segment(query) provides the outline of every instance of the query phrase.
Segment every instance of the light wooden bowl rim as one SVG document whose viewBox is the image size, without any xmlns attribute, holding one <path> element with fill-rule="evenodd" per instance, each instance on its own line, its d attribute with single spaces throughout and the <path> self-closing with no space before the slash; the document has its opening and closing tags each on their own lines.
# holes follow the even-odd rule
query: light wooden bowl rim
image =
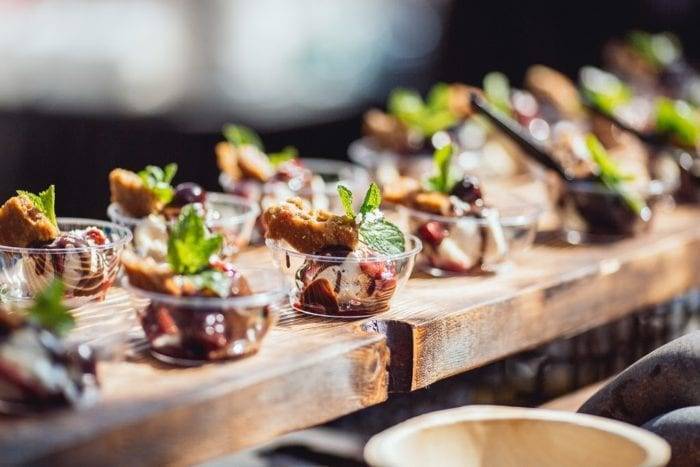
<svg viewBox="0 0 700 467">
<path fill-rule="evenodd" d="M 671 453 L 669 444 L 659 436 L 638 427 L 618 421 L 596 416 L 571 412 L 541 409 L 487 405 L 472 405 L 428 413 L 407 420 L 377 434 L 370 439 L 364 450 L 364 458 L 371 466 L 385 466 L 390 458 L 390 450 L 395 441 L 422 429 L 466 421 L 480 421 L 513 419 L 524 420 L 538 420 L 568 423 L 584 427 L 592 428 L 625 438 L 638 446 L 647 454 L 639 467 L 651 467 L 664 466 L 669 462 Z"/>
</svg>

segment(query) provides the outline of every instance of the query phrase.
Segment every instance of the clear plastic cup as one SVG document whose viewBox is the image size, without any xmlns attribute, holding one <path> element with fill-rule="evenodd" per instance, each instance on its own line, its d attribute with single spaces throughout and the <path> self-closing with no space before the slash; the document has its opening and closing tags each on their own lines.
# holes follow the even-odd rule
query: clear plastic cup
<svg viewBox="0 0 700 467">
<path fill-rule="evenodd" d="M 419 256 L 418 267 L 425 272 L 436 277 L 455 275 L 475 275 L 495 272 L 510 261 L 513 256 L 527 249 L 533 244 L 536 234 L 541 208 L 534 204 L 521 204 L 498 209 L 485 209 L 483 217 L 447 217 L 420 211 L 402 206 L 398 206 L 401 225 L 407 226 L 407 230 L 421 239 L 424 246 Z"/>
<path fill-rule="evenodd" d="M 28 248 L 0 246 L 0 295 L 3 299 L 21 306 L 30 302 L 55 279 L 61 280 L 65 286 L 65 294 L 64 303 L 70 308 L 75 308 L 86 303 L 103 299 L 115 280 L 119 269 L 121 253 L 131 240 L 132 235 L 129 229 L 116 224 L 92 219 L 58 218 L 58 227 L 61 232 L 95 227 L 103 231 L 109 241 L 103 245 L 60 248 Z"/>
<path fill-rule="evenodd" d="M 289 289 L 286 279 L 280 272 L 273 269 L 243 268 L 238 270 L 244 276 L 253 291 L 253 295 L 228 298 L 175 296 L 143 290 L 129 284 L 128 279 L 124 279 L 124 287 L 131 293 L 132 303 L 150 346 L 152 355 L 159 360 L 171 364 L 183 366 L 199 365 L 205 362 L 239 358 L 254 354 L 259 348 L 264 338 L 277 319 L 281 307 Z"/>
<path fill-rule="evenodd" d="M 405 252 L 394 255 L 363 256 L 341 248 L 329 255 L 314 255 L 301 253 L 291 248 L 284 242 L 269 239 L 265 242 L 272 252 L 273 260 L 287 278 L 293 283 L 290 299 L 291 306 L 296 310 L 306 314 L 339 318 L 356 318 L 372 316 L 387 311 L 393 296 L 400 291 L 412 273 L 416 257 L 422 246 L 420 240 L 414 236 L 407 236 L 407 248 Z"/>
</svg>

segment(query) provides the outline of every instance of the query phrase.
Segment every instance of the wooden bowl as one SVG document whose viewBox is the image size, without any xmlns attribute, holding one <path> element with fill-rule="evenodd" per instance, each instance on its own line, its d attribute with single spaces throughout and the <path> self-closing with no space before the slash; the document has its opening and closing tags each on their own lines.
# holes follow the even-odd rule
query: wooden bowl
<svg viewBox="0 0 700 467">
<path fill-rule="evenodd" d="M 637 427 L 608 419 L 575 413 L 512 407 L 488 406 L 469 406 L 436 412 L 413 418 L 374 436 L 365 447 L 365 458 L 370 465 L 389 467 L 400 466 L 405 467 L 435 465 L 440 467 L 461 466 L 599 466 L 623 467 L 632 466 L 662 466 L 668 463 L 670 456 L 670 447 L 663 439 Z"/>
</svg>

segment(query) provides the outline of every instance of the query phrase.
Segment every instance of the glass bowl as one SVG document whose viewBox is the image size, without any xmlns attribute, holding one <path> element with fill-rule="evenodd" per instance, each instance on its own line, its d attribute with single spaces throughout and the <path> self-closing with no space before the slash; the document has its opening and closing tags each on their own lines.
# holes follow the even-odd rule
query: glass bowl
<svg viewBox="0 0 700 467">
<path fill-rule="evenodd" d="M 406 226 L 407 230 L 420 238 L 424 246 L 418 258 L 418 267 L 425 272 L 436 277 L 456 275 L 477 275 L 490 272 L 495 272 L 505 264 L 515 255 L 529 248 L 534 242 L 541 209 L 537 204 L 523 204 L 485 211 L 493 213 L 484 217 L 447 217 L 420 211 L 403 206 L 398 206 L 401 225 Z"/>
<path fill-rule="evenodd" d="M 354 193 L 364 193 L 370 185 L 370 176 L 366 169 L 354 164 L 337 160 L 323 159 L 302 159 L 303 167 L 310 169 L 314 176 L 319 176 L 325 182 L 321 188 L 316 190 L 312 187 L 306 186 L 296 189 L 286 182 L 273 180 L 263 185 L 263 208 L 269 203 L 282 202 L 290 197 L 297 196 L 307 200 L 317 209 L 323 209 L 338 213 L 344 212 L 337 190 L 338 185 L 342 185 L 348 188 Z M 362 199 L 356 199 L 357 207 L 361 204 Z"/>
<path fill-rule="evenodd" d="M 351 143 L 348 148 L 348 156 L 351 161 L 367 170 L 375 180 L 382 184 L 387 183 L 397 176 L 402 175 L 420 179 L 427 173 L 431 173 L 433 166 L 432 153 L 429 149 L 418 151 L 414 153 L 399 153 L 392 150 L 379 147 L 371 137 L 363 137 Z"/>
<path fill-rule="evenodd" d="M 124 248 L 132 239 L 131 231 L 127 228 L 111 223 L 92 219 L 58 218 L 58 227 L 61 232 L 96 227 L 104 232 L 110 242 L 104 245 L 61 248 L 28 248 L 0 246 L 0 299 L 22 306 L 31 300 L 56 278 L 65 284 L 65 294 L 64 303 L 70 308 L 75 308 L 88 302 L 104 299 L 115 279 L 120 265 L 120 257 Z"/>
<path fill-rule="evenodd" d="M 207 211 L 206 222 L 211 231 L 221 234 L 224 238 L 224 245 L 223 256 L 231 257 L 249 244 L 255 223 L 260 211 L 257 202 L 253 202 L 245 198 L 224 193 L 208 192 L 206 204 Z M 136 228 L 145 223 L 146 218 L 137 218 L 127 215 L 117 203 L 111 203 L 108 208 L 107 213 L 110 219 L 117 224 L 127 227 L 134 232 L 134 243 L 137 250 L 161 251 L 161 255 L 165 251 L 167 242 L 167 233 L 164 228 L 159 229 L 155 226 L 147 231 L 139 232 Z M 149 255 L 146 251 L 140 251 L 140 254 Z"/>
<path fill-rule="evenodd" d="M 631 210 L 620 196 L 603 185 L 595 182 L 574 182 L 567 184 L 566 191 L 560 203 L 560 216 L 564 240 L 571 244 L 605 242 L 613 241 L 643 233 L 649 230 L 652 224 L 654 214 L 677 186 L 657 180 L 653 180 L 641 186 L 628 188 L 646 201 L 647 206 L 638 214 Z"/>
<path fill-rule="evenodd" d="M 319 316 L 341 318 L 358 318 L 371 316 L 387 311 L 392 297 L 403 287 L 412 273 L 416 256 L 421 249 L 421 242 L 416 236 L 407 236 L 407 251 L 400 254 L 388 256 L 382 255 L 362 257 L 341 248 L 326 255 L 314 255 L 301 253 L 291 248 L 284 242 L 269 239 L 265 242 L 272 252 L 273 261 L 293 284 L 290 299 L 291 307 L 302 313 Z"/>
<path fill-rule="evenodd" d="M 253 291 L 252 295 L 228 298 L 204 297 L 180 297 L 147 291 L 130 285 L 125 277 L 123 285 L 131 293 L 132 303 L 150 346 L 152 355 L 159 360 L 171 364 L 183 366 L 198 365 L 208 361 L 217 361 L 238 358 L 254 354 L 259 348 L 263 339 L 275 322 L 288 291 L 286 279 L 280 272 L 273 269 L 241 268 L 239 272 L 245 277 Z"/>
</svg>

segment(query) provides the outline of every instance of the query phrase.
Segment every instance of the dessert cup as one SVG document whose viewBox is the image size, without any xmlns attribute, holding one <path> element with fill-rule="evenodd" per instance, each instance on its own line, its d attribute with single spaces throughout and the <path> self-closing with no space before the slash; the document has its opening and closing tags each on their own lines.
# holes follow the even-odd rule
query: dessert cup
<svg viewBox="0 0 700 467">
<path fill-rule="evenodd" d="M 670 195 L 676 188 L 677 184 L 672 185 L 655 179 L 643 185 L 628 188 L 631 192 L 636 194 L 646 201 L 646 205 L 639 214 L 630 209 L 618 194 L 601 184 L 593 182 L 573 182 L 568 184 L 561 205 L 560 215 L 564 240 L 571 244 L 609 242 L 643 233 L 650 229 L 654 215 L 665 199 L 670 199 Z"/>
<path fill-rule="evenodd" d="M 291 308 L 306 314 L 328 317 L 343 318 L 358 318 L 371 316 L 387 311 L 392 298 L 406 283 L 412 272 L 416 257 L 422 246 L 420 240 L 414 236 L 406 236 L 407 246 L 406 251 L 395 255 L 367 255 L 341 248 L 330 248 L 328 254 L 305 254 L 292 249 L 286 242 L 268 239 L 266 243 L 272 252 L 273 261 L 293 284 L 290 299 Z"/>
<path fill-rule="evenodd" d="M 255 223 L 260 211 L 257 203 L 241 197 L 223 193 L 207 192 L 206 211 L 206 222 L 211 231 L 220 234 L 224 237 L 224 256 L 232 256 L 249 244 Z M 166 248 L 167 236 L 165 221 L 154 219 L 150 216 L 145 218 L 137 218 L 127 215 L 117 203 L 111 203 L 108 208 L 107 213 L 110 219 L 117 224 L 127 227 L 134 232 L 134 244 L 140 254 L 149 255 L 149 251 L 156 252 L 154 256 L 162 255 Z M 139 231 L 138 227 L 147 225 Z"/>
<path fill-rule="evenodd" d="M 100 229 L 109 241 L 103 245 L 68 245 L 64 248 L 47 248 L 37 247 L 29 248 L 0 246 L 0 293 L 3 299 L 15 305 L 22 306 L 30 301 L 56 278 L 65 284 L 64 304 L 70 308 L 74 308 L 91 301 L 103 299 L 116 278 L 119 267 L 120 256 L 124 248 L 133 239 L 129 229 L 112 223 L 97 220 L 69 218 L 58 218 L 58 226 L 61 232 L 86 229 L 93 227 Z"/>
<path fill-rule="evenodd" d="M 420 238 L 424 246 L 418 257 L 418 267 L 425 272 L 436 277 L 455 275 L 476 275 L 488 272 L 495 272 L 517 254 L 529 248 L 534 241 L 541 210 L 539 206 L 532 204 L 523 204 L 497 209 L 484 208 L 484 217 L 473 217 L 469 216 L 455 217 L 441 216 L 402 206 L 397 206 L 401 225 L 405 225 L 408 231 Z"/>
<path fill-rule="evenodd" d="M 193 296 L 189 297 L 168 295 L 149 291 L 130 285 L 128 279 L 124 279 L 123 285 L 131 293 L 132 303 L 150 346 L 152 355 L 159 360 L 169 364 L 184 366 L 198 365 L 208 361 L 217 361 L 244 357 L 256 353 L 263 339 L 276 321 L 288 289 L 285 277 L 278 271 L 271 269 L 242 268 L 238 271 L 244 275 L 252 290 L 252 295 L 227 298 Z"/>
<path fill-rule="evenodd" d="M 298 196 L 311 202 L 314 207 L 335 212 L 342 212 L 343 208 L 341 204 L 337 189 L 338 185 L 342 185 L 354 192 L 365 192 L 370 184 L 370 177 L 368 171 L 358 165 L 341 161 L 326 159 L 302 159 L 305 168 L 309 169 L 315 176 L 319 176 L 325 183 L 316 191 L 313 186 L 294 187 L 293 182 L 275 181 L 269 181 L 263 187 L 263 192 L 266 199 L 274 202 L 283 201 L 292 196 Z M 360 200 L 356 200 L 359 205 Z"/>
</svg>

